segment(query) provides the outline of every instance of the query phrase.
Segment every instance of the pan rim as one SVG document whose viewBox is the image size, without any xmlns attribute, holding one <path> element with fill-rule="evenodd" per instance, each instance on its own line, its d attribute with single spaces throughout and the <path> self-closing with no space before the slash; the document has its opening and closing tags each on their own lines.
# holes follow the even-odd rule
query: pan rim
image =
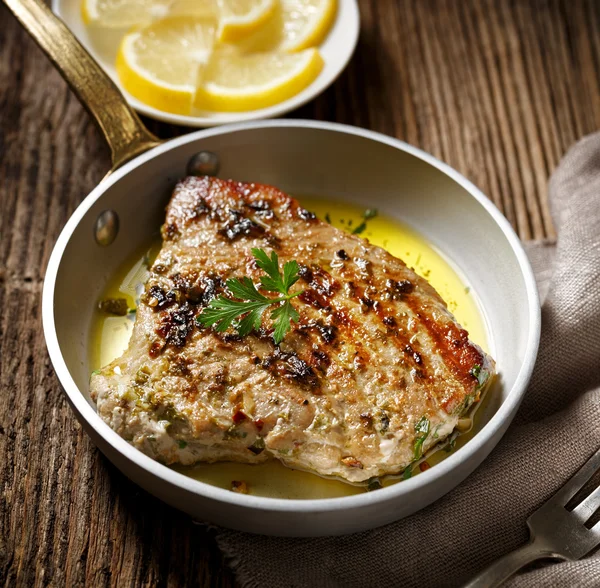
<svg viewBox="0 0 600 588">
<path fill-rule="evenodd" d="M 344 124 L 297 119 L 244 122 L 201 130 L 173 139 L 137 157 L 109 176 L 86 196 L 66 223 L 55 244 L 47 266 L 42 295 L 42 322 L 48 352 L 56 374 L 78 418 L 84 421 L 114 450 L 149 474 L 184 491 L 219 502 L 266 512 L 287 512 L 318 513 L 351 510 L 365 506 L 396 500 L 435 484 L 460 465 L 475 458 L 481 448 L 491 442 L 511 420 L 524 395 L 535 364 L 541 331 L 541 311 L 536 281 L 530 264 L 519 238 L 508 221 L 495 206 L 474 184 L 448 165 L 429 154 L 400 140 L 372 131 Z M 60 350 L 54 317 L 54 297 L 57 276 L 65 250 L 74 231 L 85 214 L 106 191 L 110 187 L 144 163 L 182 145 L 212 136 L 264 128 L 315 129 L 357 136 L 393 147 L 409 154 L 436 168 L 458 184 L 480 203 L 501 230 L 517 260 L 525 285 L 529 315 L 528 332 L 523 361 L 514 383 L 503 402 L 487 424 L 463 447 L 432 468 L 413 478 L 373 492 L 334 498 L 312 499 L 285 499 L 237 494 L 181 474 L 147 456 L 123 439 L 105 423 L 84 396 L 73 379 Z"/>
</svg>

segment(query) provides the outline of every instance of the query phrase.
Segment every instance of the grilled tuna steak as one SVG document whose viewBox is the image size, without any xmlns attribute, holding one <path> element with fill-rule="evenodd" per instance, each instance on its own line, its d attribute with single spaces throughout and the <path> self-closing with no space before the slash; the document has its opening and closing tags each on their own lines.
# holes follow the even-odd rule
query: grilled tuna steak
<svg viewBox="0 0 600 588">
<path fill-rule="evenodd" d="M 494 369 L 494 361 L 468 340 L 468 333 L 459 326 L 436 291 L 405 264 L 382 249 L 322 222 L 288 196 L 273 187 L 189 176 L 176 186 L 162 230 L 163 246 L 152 267 L 138 311 L 130 343 L 124 355 L 91 377 L 91 393 L 102 418 L 118 433 L 148 455 L 167 464 L 230 460 L 255 464 L 275 457 L 289 466 L 354 482 L 399 472 L 453 432 L 460 416 L 479 398 L 482 386 Z M 277 251 L 281 261 L 298 260 L 301 279 L 294 287 L 305 289 L 294 303 L 301 317 L 278 347 L 274 343 L 267 313 L 261 329 L 241 338 L 234 330 L 222 333 L 198 325 L 195 319 L 215 296 L 226 292 L 225 279 L 249 275 L 257 286 L 262 272 L 256 267 L 251 248 Z"/>
</svg>

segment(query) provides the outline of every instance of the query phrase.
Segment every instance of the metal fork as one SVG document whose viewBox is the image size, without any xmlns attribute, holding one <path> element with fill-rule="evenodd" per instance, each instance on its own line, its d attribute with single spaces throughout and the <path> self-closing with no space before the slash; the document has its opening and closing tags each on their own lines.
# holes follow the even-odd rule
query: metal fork
<svg viewBox="0 0 600 588">
<path fill-rule="evenodd" d="M 495 588 L 525 565 L 536 560 L 549 558 L 574 561 L 583 557 L 600 543 L 600 521 L 588 529 L 585 524 L 600 506 L 600 487 L 597 488 L 571 511 L 566 510 L 566 506 L 571 500 L 600 468 L 600 451 L 599 449 L 566 484 L 541 507 L 527 519 L 530 535 L 529 543 L 506 555 L 495 562 L 467 584 L 463 588 Z"/>
</svg>

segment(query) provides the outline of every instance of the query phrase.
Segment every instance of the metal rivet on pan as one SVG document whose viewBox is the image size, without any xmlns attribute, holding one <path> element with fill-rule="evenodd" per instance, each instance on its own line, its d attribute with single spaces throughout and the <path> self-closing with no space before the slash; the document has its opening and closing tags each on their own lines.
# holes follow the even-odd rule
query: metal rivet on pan
<svg viewBox="0 0 600 588">
<path fill-rule="evenodd" d="M 219 170 L 219 158 L 215 153 L 208 151 L 201 151 L 192 156 L 189 161 L 187 167 L 187 174 L 197 176 L 216 176 Z"/>
<path fill-rule="evenodd" d="M 97 243 L 102 246 L 108 246 L 114 241 L 118 233 L 119 227 L 119 218 L 117 214 L 114 210 L 104 210 L 97 218 L 94 227 L 94 235 Z"/>
</svg>

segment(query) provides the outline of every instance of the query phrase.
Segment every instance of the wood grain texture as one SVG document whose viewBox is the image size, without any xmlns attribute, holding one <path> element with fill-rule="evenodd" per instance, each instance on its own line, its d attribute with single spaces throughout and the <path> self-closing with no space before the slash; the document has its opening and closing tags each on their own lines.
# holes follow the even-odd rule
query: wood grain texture
<svg viewBox="0 0 600 588">
<path fill-rule="evenodd" d="M 0 418 L 0 584 L 7 586 L 234 586 L 233 577 L 224 564 L 209 531 L 135 487 L 94 448 L 72 415 L 49 363 L 41 330 L 40 302 L 42 279 L 51 249 L 68 216 L 109 169 L 108 148 L 62 80 L 4 7 L 0 7 Z M 595 0 L 515 0 L 511 1 L 473 0 L 359 0 L 363 26 L 357 54 L 340 79 L 318 99 L 291 115 L 353 124 L 392 135 L 429 151 L 463 173 L 489 195 L 525 240 L 555 236 L 546 196 L 547 178 L 567 148 L 583 135 L 600 128 L 600 4 Z M 164 138 L 187 131 L 149 121 L 151 129 Z"/>
</svg>

